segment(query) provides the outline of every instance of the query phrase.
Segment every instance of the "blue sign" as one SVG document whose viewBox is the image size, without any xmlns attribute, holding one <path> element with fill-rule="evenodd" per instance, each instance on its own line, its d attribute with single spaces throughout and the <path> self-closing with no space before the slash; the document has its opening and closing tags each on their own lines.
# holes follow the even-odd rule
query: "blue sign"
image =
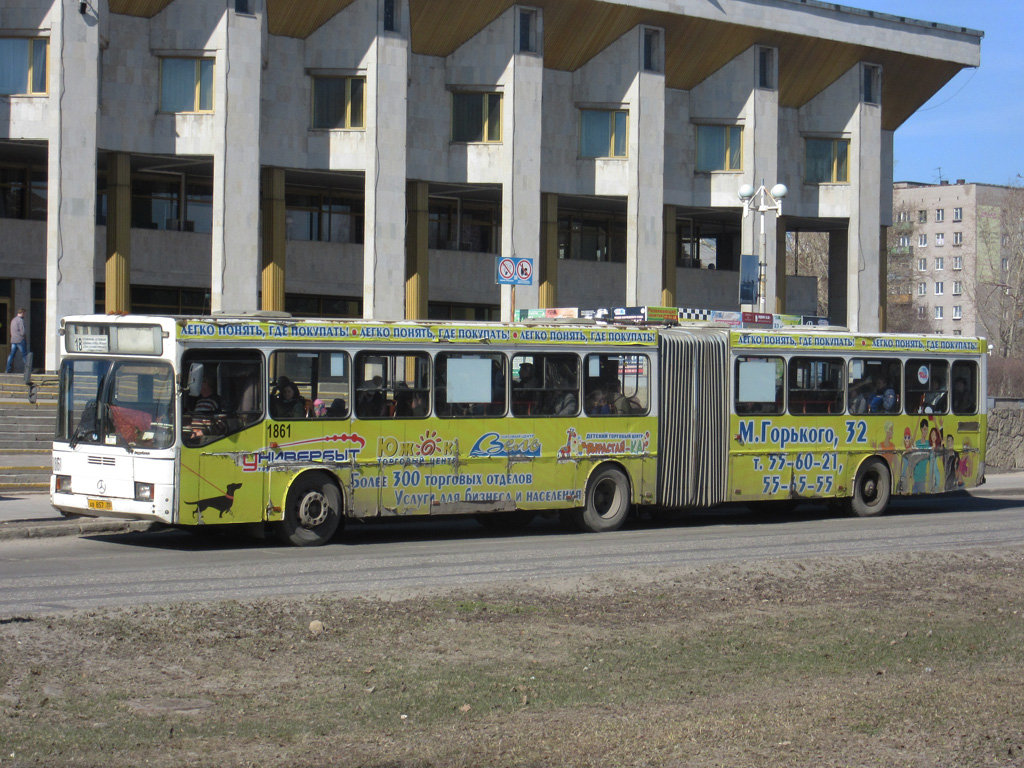
<svg viewBox="0 0 1024 768">
<path fill-rule="evenodd" d="M 504 284 L 511 285 L 531 285 L 533 274 L 533 260 L 528 258 L 506 257 L 499 257 L 496 261 L 496 283 L 500 285 Z"/>
</svg>

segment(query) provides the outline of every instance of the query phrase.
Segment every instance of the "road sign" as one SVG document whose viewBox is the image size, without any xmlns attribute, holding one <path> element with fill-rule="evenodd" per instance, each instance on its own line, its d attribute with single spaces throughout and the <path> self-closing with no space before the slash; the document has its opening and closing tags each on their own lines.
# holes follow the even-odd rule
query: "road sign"
<svg viewBox="0 0 1024 768">
<path fill-rule="evenodd" d="M 512 285 L 532 285 L 533 263 L 531 259 L 527 258 L 501 257 L 497 259 L 496 274 L 496 283 Z"/>
</svg>

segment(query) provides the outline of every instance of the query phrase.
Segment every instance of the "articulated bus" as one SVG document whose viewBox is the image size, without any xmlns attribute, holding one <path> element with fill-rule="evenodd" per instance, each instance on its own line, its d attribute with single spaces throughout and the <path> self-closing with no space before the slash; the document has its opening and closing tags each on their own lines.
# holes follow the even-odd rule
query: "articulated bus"
<svg viewBox="0 0 1024 768">
<path fill-rule="evenodd" d="M 984 483 L 986 342 L 975 338 L 850 333 L 836 328 L 753 331 L 710 325 L 648 327 L 572 321 L 516 324 L 300 319 L 270 312 L 243 316 L 164 317 L 88 315 L 64 318 L 51 502 L 66 515 L 113 516 L 183 526 L 249 524 L 299 546 L 329 541 L 346 519 L 471 514 L 485 524 L 524 525 L 537 513 L 557 511 L 585 531 L 615 531 L 633 510 L 685 510 L 732 502 L 782 510 L 804 500 L 831 501 L 861 516 L 881 514 L 892 496 L 950 491 Z"/>
</svg>

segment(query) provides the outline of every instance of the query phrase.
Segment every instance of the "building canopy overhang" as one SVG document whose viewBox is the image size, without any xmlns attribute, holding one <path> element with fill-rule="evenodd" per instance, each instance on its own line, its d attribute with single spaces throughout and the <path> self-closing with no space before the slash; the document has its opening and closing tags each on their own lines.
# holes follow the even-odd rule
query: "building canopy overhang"
<svg viewBox="0 0 1024 768">
<path fill-rule="evenodd" d="M 689 91 L 754 44 L 779 48 L 779 102 L 782 107 L 801 108 L 859 62 L 868 62 L 883 67 L 882 129 L 895 130 L 962 69 L 979 65 L 981 31 L 922 21 L 812 0 L 717 0 L 638 0 L 627 4 L 602 0 L 531 0 L 526 5 L 543 9 L 545 68 L 574 72 L 638 24 L 665 29 L 665 74 L 667 87 Z M 410 0 L 411 49 L 420 55 L 448 56 L 515 4 L 512 0 Z M 266 0 L 269 34 L 304 39 L 353 2 L 349 0 Z M 112 12 L 152 18 L 173 0 L 109 0 Z"/>
</svg>

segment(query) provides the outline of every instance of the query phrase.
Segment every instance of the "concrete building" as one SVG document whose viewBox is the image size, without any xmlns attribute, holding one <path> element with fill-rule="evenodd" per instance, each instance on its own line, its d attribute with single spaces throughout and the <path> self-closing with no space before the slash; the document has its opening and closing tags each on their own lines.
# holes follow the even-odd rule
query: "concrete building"
<svg viewBox="0 0 1024 768">
<path fill-rule="evenodd" d="M 9 0 L 0 6 L 0 303 L 0 320 L 20 304 L 29 305 L 33 348 L 53 370 L 58 354 L 56 330 L 61 315 L 92 310 L 186 312 L 286 309 L 300 314 L 372 317 L 509 317 L 513 307 L 663 304 L 737 310 L 739 255 L 759 252 L 758 215 L 744 217 L 737 193 L 742 184 L 789 186 L 781 218 L 769 213 L 764 251 L 767 311 L 788 311 L 784 259 L 775 258 L 786 231 L 831 231 L 830 306 L 834 320 L 871 331 L 885 324 L 883 232 L 891 217 L 892 132 L 961 68 L 979 65 L 981 33 L 809 0 L 542 0 L 521 6 L 503 0 Z M 494 283 L 496 255 L 533 259 L 534 283 L 514 289 Z M 714 270 L 702 268 L 700 242 L 714 242 Z"/>
<path fill-rule="evenodd" d="M 921 329 L 952 335 L 979 335 L 994 339 L 998 336 L 1004 300 L 1010 290 L 1017 294 L 1020 287 L 1019 266 L 1013 252 L 1016 243 L 1004 230 L 1008 216 L 1020 220 L 1024 210 L 1021 190 L 1003 186 L 967 183 L 963 178 L 954 183 L 924 184 L 912 182 L 896 182 L 893 188 L 895 246 L 911 256 L 903 283 Z"/>
</svg>

